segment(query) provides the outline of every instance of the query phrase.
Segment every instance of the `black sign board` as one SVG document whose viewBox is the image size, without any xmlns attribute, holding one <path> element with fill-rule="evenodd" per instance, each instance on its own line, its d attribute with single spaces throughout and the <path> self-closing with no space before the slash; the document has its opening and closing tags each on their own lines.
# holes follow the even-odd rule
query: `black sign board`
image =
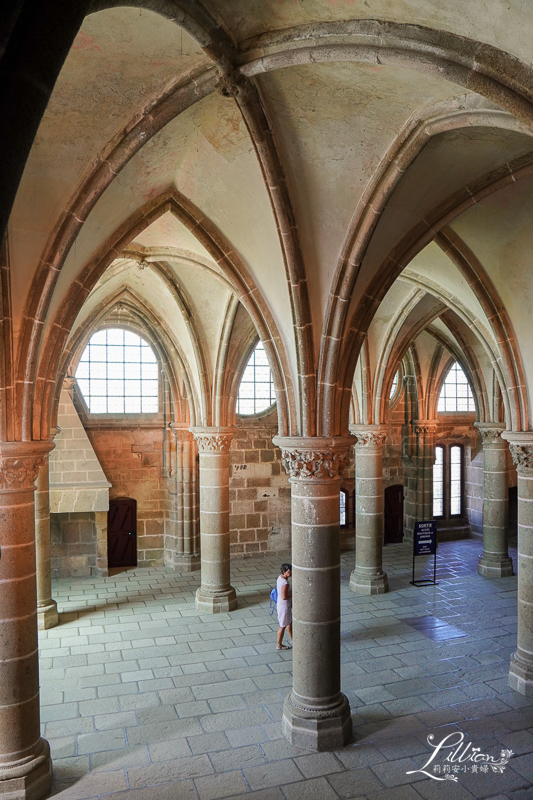
<svg viewBox="0 0 533 800">
<path fill-rule="evenodd" d="M 436 522 L 432 520 L 430 521 L 415 522 L 414 556 L 424 555 L 434 555 L 436 552 Z"/>
<path fill-rule="evenodd" d="M 437 548 L 436 527 L 436 523 L 433 519 L 426 521 L 416 521 L 415 528 L 413 546 L 413 574 L 411 584 L 417 586 L 436 585 L 436 552 Z M 415 582 L 415 556 L 434 555 L 433 574 L 433 579 L 421 579 Z"/>
</svg>

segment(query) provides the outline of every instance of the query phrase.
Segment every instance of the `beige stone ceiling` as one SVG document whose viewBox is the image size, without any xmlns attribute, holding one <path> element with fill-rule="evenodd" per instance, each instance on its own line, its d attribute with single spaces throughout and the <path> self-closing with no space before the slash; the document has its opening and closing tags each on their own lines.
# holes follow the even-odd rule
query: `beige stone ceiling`
<svg viewBox="0 0 533 800">
<path fill-rule="evenodd" d="M 263 132 L 252 131 L 232 82 L 198 100 L 199 85 L 220 68 L 179 25 L 151 11 L 120 7 L 87 16 L 64 65 L 29 158 L 12 215 L 9 232 L 15 338 L 19 336 L 28 299 L 58 278 L 45 302 L 43 345 L 63 320 L 64 308 L 77 308 L 72 289 L 79 283 L 88 295 L 85 306 L 68 317 L 69 330 L 77 331 L 101 304 L 125 287 L 158 311 L 181 348 L 199 393 L 204 368 L 213 382 L 232 288 L 275 348 L 296 431 L 306 395 L 301 373 L 317 371 L 326 393 L 352 357 L 348 345 L 372 300 L 382 301 L 368 334 L 369 357 L 374 368 L 410 325 L 419 337 L 415 317 L 423 318 L 432 302 L 449 306 L 489 381 L 490 355 L 503 359 L 492 313 L 442 244 L 428 243 L 445 225 L 480 264 L 512 322 L 528 385 L 533 386 L 530 261 L 533 227 L 531 180 L 521 174 L 533 159 L 533 141 L 525 107 L 513 104 L 505 93 L 511 79 L 489 99 L 465 85 L 439 36 L 443 31 L 490 45 L 532 63 L 533 5 L 520 0 L 444 0 L 214 0 L 204 3 L 236 49 L 235 61 L 250 78 L 273 134 L 280 172 L 273 176 Z M 349 21 L 381 20 L 433 29 L 425 54 L 382 64 L 378 54 L 347 46 Z M 137 269 L 131 258 L 161 263 L 181 290 L 197 327 L 195 345 L 183 307 L 155 268 Z M 190 99 L 160 129 L 151 131 L 161 99 L 192 86 Z M 259 54 L 305 47 L 307 63 L 267 62 L 247 73 L 246 60 Z M 344 313 L 342 355 L 334 371 L 327 374 L 334 329 Z M 336 52 L 325 54 L 324 23 L 343 22 Z M 149 120 L 141 141 L 128 154 L 124 138 L 140 120 Z M 96 166 L 113 162 L 108 179 L 97 188 L 87 182 Z M 416 290 L 422 293 L 403 326 L 392 321 Z M 285 174 L 292 206 L 279 213 L 279 175 Z M 78 220 L 69 205 L 75 197 L 92 198 L 86 214 Z M 80 227 L 75 236 L 60 238 L 69 213 Z M 402 53 L 402 36 L 422 35 L 418 29 L 393 29 Z M 469 70 L 472 60 L 466 44 L 460 67 Z M 336 304 L 330 299 L 350 285 L 350 295 Z M 293 218 L 298 239 L 289 240 Z M 275 42 L 253 39 L 270 33 Z M 198 363 L 198 346 L 205 363 Z"/>
</svg>

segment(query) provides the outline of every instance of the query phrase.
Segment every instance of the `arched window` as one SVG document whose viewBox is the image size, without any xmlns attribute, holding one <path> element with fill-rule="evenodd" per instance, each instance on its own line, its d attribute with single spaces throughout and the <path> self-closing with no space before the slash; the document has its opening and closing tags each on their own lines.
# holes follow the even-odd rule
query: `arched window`
<svg viewBox="0 0 533 800">
<path fill-rule="evenodd" d="M 159 400 L 158 363 L 155 355 L 149 344 L 137 335 L 124 329 L 108 328 L 97 332 L 92 336 L 83 353 L 76 371 L 76 380 L 90 413 L 98 414 L 103 413 L 117 414 L 130 413 L 157 413 L 159 409 Z"/>
<path fill-rule="evenodd" d="M 393 379 L 389 396 L 389 400 L 392 400 L 396 393 L 398 387 L 399 379 L 399 372 L 397 371 Z"/>
<path fill-rule="evenodd" d="M 254 415 L 266 410 L 275 402 L 275 392 L 271 372 L 263 345 L 260 341 L 252 353 L 244 371 L 239 388 L 236 412 L 242 415 Z"/>
<path fill-rule="evenodd" d="M 468 381 L 467 377 L 458 362 L 454 362 L 447 375 L 440 394 L 437 408 L 438 412 L 463 412 L 476 411 L 474 397 Z"/>
<path fill-rule="evenodd" d="M 449 445 L 437 445 L 435 449 L 435 461 L 433 467 L 433 516 L 437 518 L 461 517 L 463 512 L 463 491 L 464 487 L 463 470 L 463 447 L 457 443 Z"/>
<path fill-rule="evenodd" d="M 345 528 L 348 524 L 348 492 L 344 489 L 340 489 L 340 526 Z"/>
<path fill-rule="evenodd" d="M 433 467 L 433 517 L 442 517 L 444 514 L 444 448 L 438 445 L 435 449 L 435 461 Z"/>
</svg>

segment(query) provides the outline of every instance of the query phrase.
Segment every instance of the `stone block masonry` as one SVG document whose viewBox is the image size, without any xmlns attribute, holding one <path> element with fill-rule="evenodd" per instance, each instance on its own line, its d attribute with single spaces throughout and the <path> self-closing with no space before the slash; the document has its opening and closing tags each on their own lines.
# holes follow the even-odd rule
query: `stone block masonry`
<svg viewBox="0 0 533 800">
<path fill-rule="evenodd" d="M 164 473 L 164 456 L 165 437 L 162 425 L 154 426 L 133 427 L 131 422 L 117 428 L 101 427 L 92 422 L 87 424 L 87 432 L 99 460 L 112 486 L 110 490 L 110 500 L 119 497 L 131 497 L 137 501 L 137 545 L 138 567 L 163 565 L 163 554 L 165 527 L 170 522 L 172 501 L 167 478 Z"/>
<path fill-rule="evenodd" d="M 236 431 L 230 451 L 230 549 L 232 558 L 238 557 L 249 558 L 288 552 L 291 546 L 290 529 L 291 520 L 290 503 L 290 487 L 287 475 L 281 470 L 281 452 L 271 441 L 277 433 L 277 416 L 275 412 L 259 419 L 238 418 Z"/>
<path fill-rule="evenodd" d="M 97 534 L 95 516 L 94 512 L 67 512 L 52 514 L 50 523 L 51 535 L 51 565 L 52 577 L 56 578 L 67 577 L 87 577 L 93 574 L 97 566 Z"/>
</svg>

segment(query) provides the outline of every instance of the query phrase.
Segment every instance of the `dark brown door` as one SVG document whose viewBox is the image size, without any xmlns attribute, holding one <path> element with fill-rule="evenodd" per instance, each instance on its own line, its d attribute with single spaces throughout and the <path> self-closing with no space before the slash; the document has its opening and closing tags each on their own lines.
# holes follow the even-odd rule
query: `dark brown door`
<svg viewBox="0 0 533 800">
<path fill-rule="evenodd" d="M 137 542 L 136 519 L 136 500 L 129 498 L 117 498 L 110 501 L 108 516 L 108 568 L 137 566 Z"/>
<path fill-rule="evenodd" d="M 394 543 L 401 543 L 403 540 L 403 485 L 393 485 L 385 489 L 385 494 L 384 527 L 385 531 L 384 540 L 385 544 Z"/>
</svg>

